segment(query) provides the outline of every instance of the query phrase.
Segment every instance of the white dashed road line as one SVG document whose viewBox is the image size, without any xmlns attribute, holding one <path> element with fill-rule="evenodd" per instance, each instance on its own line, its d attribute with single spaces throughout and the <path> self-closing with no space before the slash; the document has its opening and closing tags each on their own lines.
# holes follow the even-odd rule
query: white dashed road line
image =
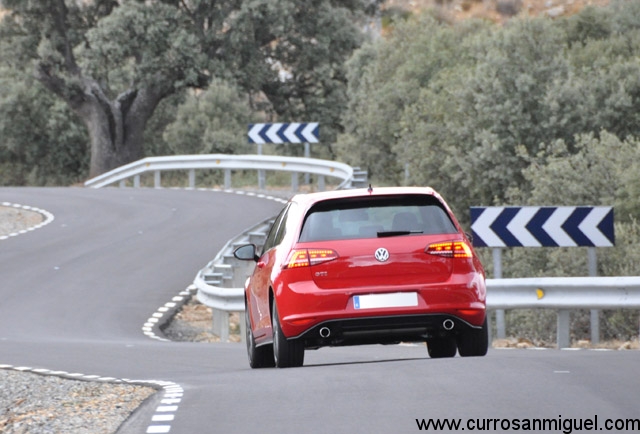
<svg viewBox="0 0 640 434">
<path fill-rule="evenodd" d="M 171 425 L 166 423 L 174 420 L 175 414 L 179 408 L 178 404 L 182 401 L 183 391 L 182 387 L 177 384 L 169 382 L 163 383 L 164 394 L 160 404 L 156 409 L 154 414 L 151 419 L 152 424 L 148 426 L 146 433 L 170 433 Z"/>
</svg>

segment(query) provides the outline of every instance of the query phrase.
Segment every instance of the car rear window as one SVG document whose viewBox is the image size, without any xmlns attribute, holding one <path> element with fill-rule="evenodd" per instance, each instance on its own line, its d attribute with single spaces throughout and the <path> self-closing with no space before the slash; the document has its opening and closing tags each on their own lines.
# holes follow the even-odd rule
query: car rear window
<svg viewBox="0 0 640 434">
<path fill-rule="evenodd" d="M 306 215 L 299 241 L 303 242 L 329 240 L 368 238 L 402 235 L 427 234 L 446 234 L 457 233 L 456 227 L 438 199 L 427 195 L 406 195 L 406 196 L 354 198 L 324 201 L 313 206 Z"/>
</svg>

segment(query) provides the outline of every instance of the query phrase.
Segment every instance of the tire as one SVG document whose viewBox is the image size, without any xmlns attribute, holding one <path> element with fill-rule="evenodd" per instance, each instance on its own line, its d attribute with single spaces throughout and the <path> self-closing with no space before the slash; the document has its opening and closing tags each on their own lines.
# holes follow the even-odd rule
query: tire
<svg viewBox="0 0 640 434">
<path fill-rule="evenodd" d="M 279 368 L 296 367 L 302 366 L 304 361 L 304 342 L 299 340 L 288 340 L 284 335 L 281 328 L 277 307 L 274 300 L 272 311 L 273 345 L 273 351 L 275 366 Z"/>
<path fill-rule="evenodd" d="M 455 338 L 451 337 L 446 337 L 444 338 L 438 338 L 430 339 L 427 343 L 427 347 L 428 353 L 431 358 L 447 358 L 454 357 L 457 351 L 457 347 Z"/>
<path fill-rule="evenodd" d="M 247 351 L 250 367 L 254 369 L 262 368 L 275 367 L 275 362 L 273 352 L 273 346 L 267 345 L 256 347 L 255 340 L 253 336 L 251 325 L 250 316 L 248 309 L 245 309 L 245 313 L 246 333 L 245 338 L 247 347 Z"/>
<path fill-rule="evenodd" d="M 485 356 L 488 349 L 488 330 L 487 317 L 485 319 L 481 329 L 472 329 L 465 332 L 458 336 L 457 345 L 460 356 L 464 357 Z"/>
</svg>

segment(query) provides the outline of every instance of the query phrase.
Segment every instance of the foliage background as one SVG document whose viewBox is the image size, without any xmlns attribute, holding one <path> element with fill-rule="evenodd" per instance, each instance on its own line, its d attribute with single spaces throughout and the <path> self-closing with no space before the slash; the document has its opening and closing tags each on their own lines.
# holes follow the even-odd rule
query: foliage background
<svg viewBox="0 0 640 434">
<path fill-rule="evenodd" d="M 346 130 L 336 145 L 338 157 L 352 164 L 365 165 L 373 179 L 385 184 L 430 185 L 440 191 L 466 226 L 469 222 L 468 206 L 537 205 L 612 205 L 615 210 L 616 247 L 598 249 L 598 275 L 640 275 L 639 200 L 640 162 L 639 122 L 640 2 L 615 1 L 605 8 L 587 7 L 577 14 L 556 20 L 546 17 L 512 19 L 500 27 L 485 21 L 467 21 L 452 25 L 434 12 L 398 22 L 387 38 L 364 46 L 349 61 L 349 107 L 345 114 Z M 587 275 L 587 248 L 504 249 L 502 259 L 503 277 L 566 276 Z M 548 342 L 554 340 L 555 313 L 547 311 L 509 311 L 506 318 L 508 330 L 515 335 Z M 627 339 L 638 334 L 638 312 L 631 311 L 600 313 L 602 337 Z M 572 339 L 589 339 L 589 313 L 582 311 L 572 314 Z M 490 276 L 494 270 L 491 249 L 478 249 Z"/>
</svg>

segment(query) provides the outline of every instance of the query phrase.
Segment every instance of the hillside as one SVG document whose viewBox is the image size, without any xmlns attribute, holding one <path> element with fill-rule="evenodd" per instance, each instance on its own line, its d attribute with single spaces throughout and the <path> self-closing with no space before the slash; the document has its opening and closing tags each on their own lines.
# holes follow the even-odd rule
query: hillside
<svg viewBox="0 0 640 434">
<path fill-rule="evenodd" d="M 387 0 L 383 7 L 388 13 L 392 14 L 404 11 L 417 12 L 429 9 L 435 9 L 446 18 L 452 21 L 457 21 L 472 18 L 488 19 L 497 23 L 502 23 L 515 16 L 521 17 L 528 16 L 539 16 L 546 15 L 552 17 L 567 16 L 573 14 L 587 6 L 604 6 L 609 4 L 612 0 Z"/>
</svg>

